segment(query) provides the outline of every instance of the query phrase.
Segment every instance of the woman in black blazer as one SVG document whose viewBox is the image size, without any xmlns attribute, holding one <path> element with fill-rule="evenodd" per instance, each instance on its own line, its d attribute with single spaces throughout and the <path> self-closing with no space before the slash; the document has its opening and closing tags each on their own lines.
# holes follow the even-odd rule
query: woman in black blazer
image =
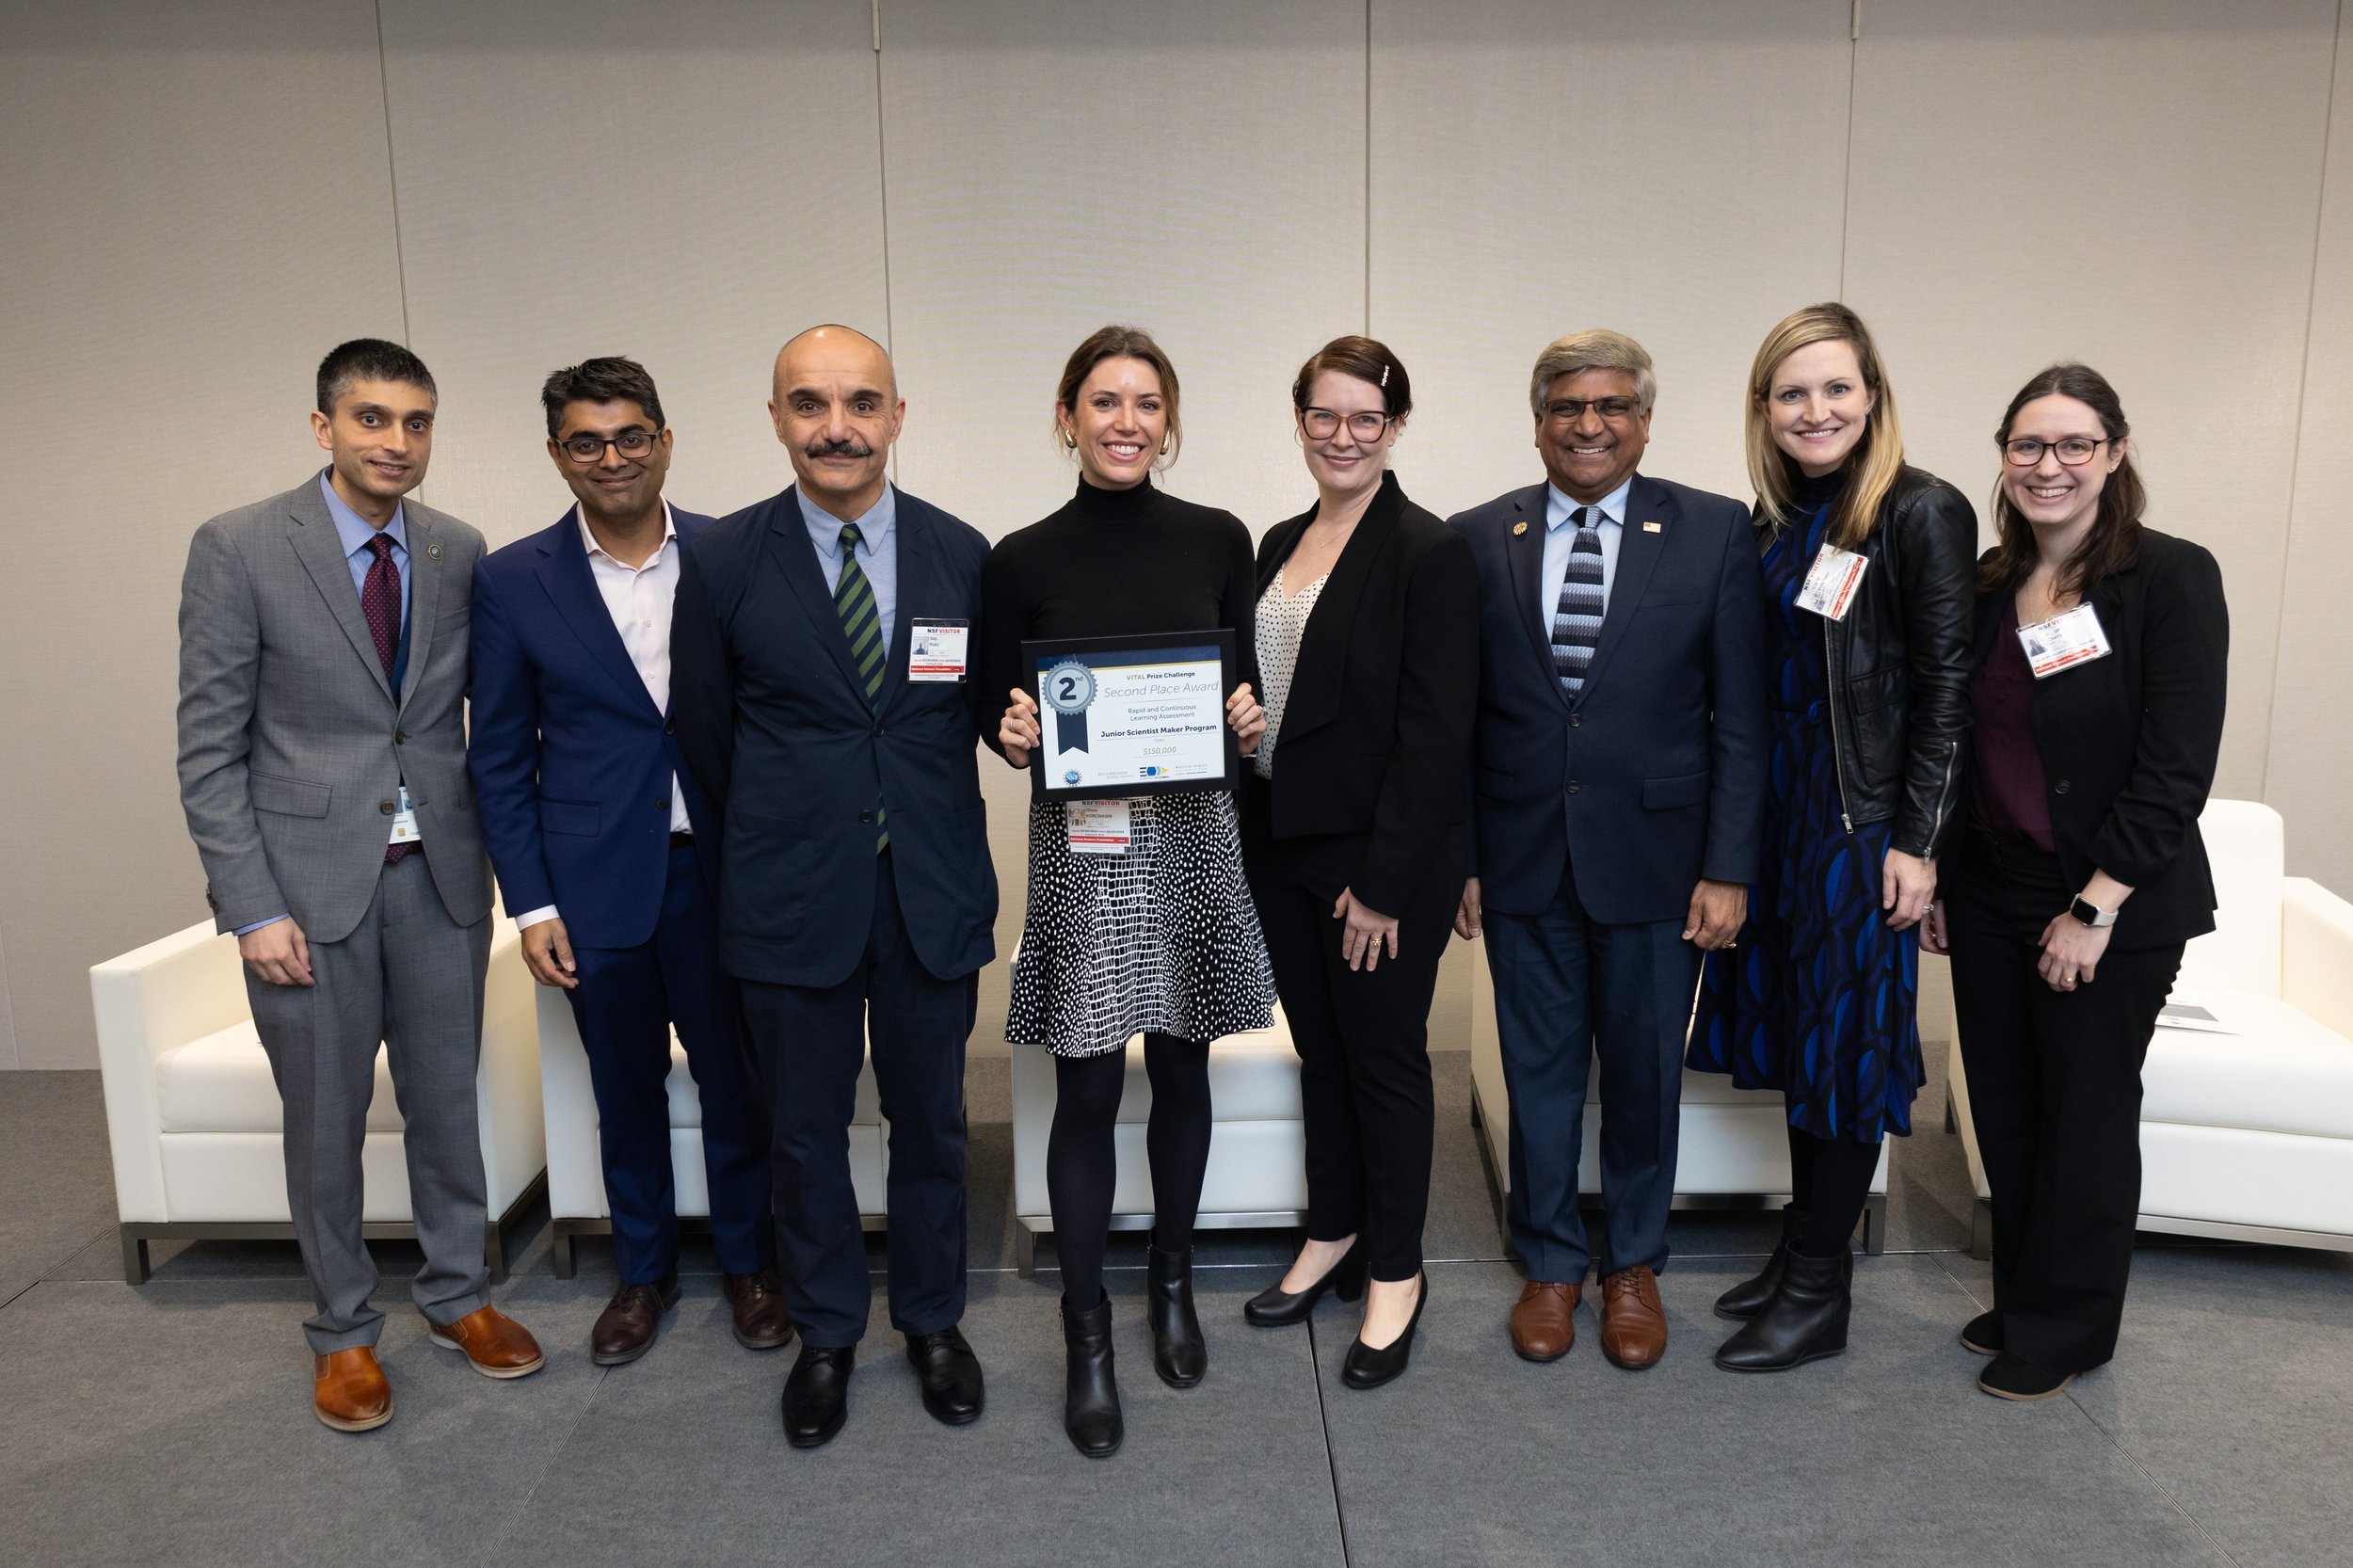
<svg viewBox="0 0 2353 1568">
<path fill-rule="evenodd" d="M 1369 338 L 1340 337 L 1307 360 L 1292 386 L 1297 435 L 1320 493 L 1316 507 L 1268 531 L 1258 550 L 1257 631 L 1267 727 L 1245 776 L 1242 814 L 1245 862 L 1285 1013 L 1301 1059 L 1309 1204 L 1306 1244 L 1282 1281 L 1246 1304 L 1245 1317 L 1262 1327 L 1302 1322 L 1327 1288 L 1351 1301 L 1371 1277 L 1364 1322 L 1344 1361 L 1343 1380 L 1355 1388 L 1378 1386 L 1403 1371 L 1426 1294 L 1419 1252 L 1432 1164 L 1433 1101 L 1426 1035 L 1436 974 L 1468 869 L 1465 791 L 1477 687 L 1479 590 L 1469 546 L 1432 514 L 1409 502 L 1385 463 L 1410 409 L 1410 380 L 1393 353 Z"/>
<path fill-rule="evenodd" d="M 1999 542 L 1980 561 L 1972 702 L 1975 737 L 1966 839 L 1928 924 L 1930 951 L 1950 951 L 1960 1044 L 1993 1212 L 1993 1307 L 1962 1329 L 1962 1345 L 1991 1358 L 1977 1386 L 2006 1400 L 2044 1400 L 2115 1353 L 2139 1198 L 2140 1064 L 2189 938 L 2214 929 L 2215 892 L 2198 824 L 2216 769 L 2225 708 L 2228 621 L 2218 567 L 2205 549 L 2143 527 L 2144 490 L 2129 453 L 2129 429 L 2113 388 L 2088 366 L 2060 363 L 2034 377 L 2012 400 L 1998 434 L 2006 461 L 1994 505 Z"/>
</svg>

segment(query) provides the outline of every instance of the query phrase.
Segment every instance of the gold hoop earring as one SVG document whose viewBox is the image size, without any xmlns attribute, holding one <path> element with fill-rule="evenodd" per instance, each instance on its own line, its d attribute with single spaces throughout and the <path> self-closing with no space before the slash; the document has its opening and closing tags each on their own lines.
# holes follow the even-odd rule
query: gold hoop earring
<svg viewBox="0 0 2353 1568">
<path fill-rule="evenodd" d="M 1062 425 L 1058 427 L 1058 432 L 1066 450 L 1075 452 L 1078 444 L 1075 429 L 1067 425 Z"/>
</svg>

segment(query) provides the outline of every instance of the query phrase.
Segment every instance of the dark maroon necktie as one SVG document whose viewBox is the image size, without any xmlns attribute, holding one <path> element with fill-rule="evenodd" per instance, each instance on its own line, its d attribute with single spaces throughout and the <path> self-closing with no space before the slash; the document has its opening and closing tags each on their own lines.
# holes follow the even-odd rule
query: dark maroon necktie
<svg viewBox="0 0 2353 1568">
<path fill-rule="evenodd" d="M 376 557 L 365 577 L 360 595 L 362 608 L 388 682 L 394 671 L 400 629 L 401 589 L 399 570 L 392 558 L 393 541 L 378 531 L 366 543 Z M 386 863 L 398 863 L 408 852 L 408 844 L 389 844 L 385 856 Z"/>
</svg>

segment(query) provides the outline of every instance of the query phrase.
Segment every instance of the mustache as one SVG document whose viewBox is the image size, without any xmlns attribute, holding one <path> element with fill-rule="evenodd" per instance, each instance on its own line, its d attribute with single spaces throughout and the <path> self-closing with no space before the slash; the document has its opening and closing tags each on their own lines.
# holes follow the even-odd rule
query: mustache
<svg viewBox="0 0 2353 1568">
<path fill-rule="evenodd" d="M 810 443 L 804 448 L 805 456 L 812 460 L 832 456 L 848 456 L 861 458 L 872 456 L 872 447 L 861 440 L 855 438 L 846 438 L 837 440 L 821 440 Z"/>
</svg>

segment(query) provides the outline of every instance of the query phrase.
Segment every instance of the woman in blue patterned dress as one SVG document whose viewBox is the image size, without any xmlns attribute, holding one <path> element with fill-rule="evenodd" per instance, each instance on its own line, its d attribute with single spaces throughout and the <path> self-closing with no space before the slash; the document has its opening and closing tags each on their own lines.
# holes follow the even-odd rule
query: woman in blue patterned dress
<svg viewBox="0 0 2353 1568">
<path fill-rule="evenodd" d="M 1947 835 L 1961 777 L 1976 521 L 1967 499 L 1939 479 L 1905 465 L 1893 392 L 1865 323 L 1844 305 L 1821 304 L 1792 314 L 1769 334 L 1752 368 L 1746 440 L 1768 614 L 1770 744 L 1764 874 L 1749 894 L 1749 921 L 1736 948 L 1707 954 L 1688 1061 L 1692 1069 L 1728 1073 L 1741 1088 L 1780 1088 L 1786 1096 L 1793 1191 L 1782 1240 L 1761 1272 L 1717 1301 L 1720 1315 L 1748 1320 L 1716 1355 L 1725 1369 L 1771 1372 L 1840 1352 L 1846 1347 L 1853 1235 L 1887 1132 L 1910 1133 L 1912 1098 L 1924 1077 L 1916 1016 L 1918 925 L 1935 892 L 1935 858 Z"/>
</svg>

